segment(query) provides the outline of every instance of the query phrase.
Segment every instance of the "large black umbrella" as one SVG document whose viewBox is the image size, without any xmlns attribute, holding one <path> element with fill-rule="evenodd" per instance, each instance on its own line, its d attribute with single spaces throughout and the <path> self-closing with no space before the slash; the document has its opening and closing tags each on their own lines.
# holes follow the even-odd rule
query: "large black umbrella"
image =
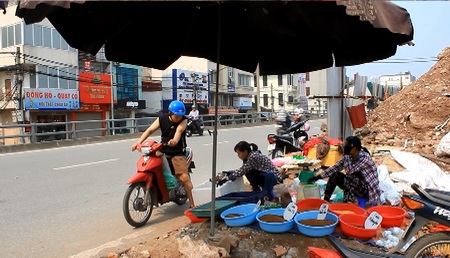
<svg viewBox="0 0 450 258">
<path fill-rule="evenodd" d="M 70 46 L 95 55 L 104 44 L 107 60 L 144 66 L 164 70 L 181 56 L 195 56 L 215 61 L 219 51 L 221 64 L 254 73 L 258 63 L 260 75 L 294 73 L 318 70 L 330 67 L 334 64 L 338 66 L 351 66 L 387 58 L 395 54 L 397 46 L 412 40 L 413 30 L 408 11 L 392 3 L 380 0 L 322 1 L 222 1 L 72 1 L 28 1 L 19 4 L 16 15 L 23 18 L 26 23 L 35 23 L 47 17 Z M 218 11 L 220 7 L 220 49 L 218 45 Z M 48 6 L 55 4 L 60 6 Z"/>
<path fill-rule="evenodd" d="M 220 64 L 254 73 L 258 64 L 260 75 L 296 73 L 319 70 L 333 66 L 350 66 L 387 58 L 395 54 L 397 46 L 409 43 L 413 38 L 413 29 L 409 14 L 405 9 L 386 1 L 376 0 L 296 1 L 90 1 L 72 0 L 74 1 L 27 1 L 19 4 L 15 14 L 24 19 L 27 24 L 35 23 L 47 18 L 64 38 L 70 46 L 95 55 L 104 44 L 107 60 L 132 64 L 164 70 L 181 56 L 192 56 L 209 59 L 216 62 L 218 72 Z M 217 113 L 218 95 L 216 92 L 215 107 L 216 118 L 213 137 L 213 160 L 212 177 L 214 186 L 216 171 L 217 130 Z M 212 188 L 212 210 L 215 209 L 215 189 Z M 211 212 L 211 234 L 214 235 L 214 216 Z"/>
</svg>

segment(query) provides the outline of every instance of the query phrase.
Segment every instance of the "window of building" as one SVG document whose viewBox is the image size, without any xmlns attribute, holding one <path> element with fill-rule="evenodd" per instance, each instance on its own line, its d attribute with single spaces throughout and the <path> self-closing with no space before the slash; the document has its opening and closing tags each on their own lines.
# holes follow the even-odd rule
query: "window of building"
<svg viewBox="0 0 450 258">
<path fill-rule="evenodd" d="M 234 71 L 235 70 L 231 67 L 226 68 L 228 69 L 228 83 L 231 84 L 235 84 Z"/>
<path fill-rule="evenodd" d="M 9 26 L 7 29 L 7 33 L 8 41 L 7 39 L 8 46 L 14 46 L 14 28 L 13 26 Z"/>
<path fill-rule="evenodd" d="M 34 89 L 33 85 L 36 85 L 36 88 L 43 88 L 64 89 L 77 89 L 77 80 L 76 82 L 77 74 L 77 70 L 74 68 L 69 69 L 69 68 L 48 67 L 46 66 L 38 65 L 36 68 L 36 75 L 37 79 L 30 75 L 30 87 Z"/>
<path fill-rule="evenodd" d="M 1 27 L 1 31 L 2 39 L 1 37 L 2 48 L 4 48 L 8 46 L 8 42 L 7 44 L 8 40 L 7 33 L 7 28 L 3 27 L 2 29 Z"/>
<path fill-rule="evenodd" d="M 215 70 L 212 70 L 210 73 L 210 77 L 209 79 L 211 83 L 216 83 L 217 81 L 217 74 Z"/>
<path fill-rule="evenodd" d="M 34 38 L 34 46 L 41 46 L 43 45 L 42 26 L 34 26 L 33 36 Z"/>
<path fill-rule="evenodd" d="M 4 48 L 19 45 L 22 43 L 22 35 L 21 24 L 19 23 L 17 24 L 16 24 L 4 27 L 1 28 L 1 47 Z"/>
<path fill-rule="evenodd" d="M 60 34 L 55 30 L 57 29 L 52 29 L 52 47 L 56 49 L 60 49 L 61 47 L 61 38 Z"/>
<path fill-rule="evenodd" d="M 68 78 L 70 78 L 70 76 L 68 74 L 68 69 L 66 68 L 61 68 L 59 71 L 60 78 L 59 81 L 59 85 L 60 89 L 69 89 L 69 82 Z"/>
<path fill-rule="evenodd" d="M 69 50 L 69 46 L 67 42 L 65 41 L 63 37 L 61 37 L 61 48 L 59 49 L 65 50 Z"/>
<path fill-rule="evenodd" d="M 278 93 L 278 104 L 282 106 L 284 105 L 284 100 L 283 93 Z"/>
<path fill-rule="evenodd" d="M 14 41 L 15 45 L 19 45 L 22 44 L 22 29 L 21 24 L 18 24 L 14 25 Z"/>
<path fill-rule="evenodd" d="M 305 79 L 306 81 L 310 81 L 310 74 L 311 73 L 307 72 L 305 74 Z"/>
<path fill-rule="evenodd" d="M 263 75 L 263 86 L 267 87 L 268 85 L 268 80 L 267 75 Z"/>
<path fill-rule="evenodd" d="M 24 28 L 24 42 L 22 42 L 26 45 L 33 45 L 33 26 L 31 25 L 25 25 Z"/>
<path fill-rule="evenodd" d="M 52 32 L 51 34 L 51 28 L 45 27 L 43 29 L 43 46 L 49 48 L 51 48 L 52 44 L 51 46 L 52 41 L 51 36 Z"/>
<path fill-rule="evenodd" d="M 72 52 L 76 52 L 77 50 L 69 46 L 65 40 L 61 36 L 56 29 L 35 24 L 29 25 L 24 25 L 24 23 L 19 23 L 14 25 L 3 27 L 1 29 L 1 45 L 2 48 L 23 44 L 33 46 L 40 46 L 48 48 L 67 50 Z M 22 37 L 22 25 L 23 27 L 23 40 Z"/>
<path fill-rule="evenodd" d="M 269 98 L 268 94 L 263 94 L 263 106 L 267 107 L 269 104 L 268 100 Z"/>
<path fill-rule="evenodd" d="M 288 102 L 292 103 L 293 101 L 294 103 L 294 97 L 292 96 L 288 96 Z"/>
<path fill-rule="evenodd" d="M 281 86 L 283 85 L 283 75 L 278 75 L 278 85 Z"/>
<path fill-rule="evenodd" d="M 293 74 L 288 74 L 287 77 L 287 85 L 293 85 Z"/>
<path fill-rule="evenodd" d="M 11 91 L 11 79 L 5 79 L 5 87 L 4 98 L 3 95 L 0 99 L 0 101 L 2 100 L 6 101 L 10 101 L 11 100 L 14 93 L 14 92 Z"/>
<path fill-rule="evenodd" d="M 252 76 L 247 75 L 243 74 L 239 74 L 238 76 L 239 80 L 239 85 L 244 86 L 251 86 L 251 82 Z"/>
</svg>

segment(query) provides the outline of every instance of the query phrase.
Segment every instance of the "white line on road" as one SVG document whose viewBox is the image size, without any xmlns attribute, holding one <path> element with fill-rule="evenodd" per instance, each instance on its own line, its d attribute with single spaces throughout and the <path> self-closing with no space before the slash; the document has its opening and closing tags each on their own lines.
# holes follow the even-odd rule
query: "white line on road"
<svg viewBox="0 0 450 258">
<path fill-rule="evenodd" d="M 230 142 L 228 141 L 221 141 L 217 142 L 217 144 L 225 144 Z M 207 143 L 203 145 L 205 146 L 209 146 L 213 145 L 212 141 L 211 143 Z"/>
<path fill-rule="evenodd" d="M 99 161 L 86 163 L 79 164 L 75 165 L 60 167 L 53 168 L 53 170 L 61 170 L 75 168 L 87 166 L 99 164 L 105 163 L 112 162 L 119 160 L 118 158 L 114 158 L 116 159 L 111 159 Z"/>
</svg>

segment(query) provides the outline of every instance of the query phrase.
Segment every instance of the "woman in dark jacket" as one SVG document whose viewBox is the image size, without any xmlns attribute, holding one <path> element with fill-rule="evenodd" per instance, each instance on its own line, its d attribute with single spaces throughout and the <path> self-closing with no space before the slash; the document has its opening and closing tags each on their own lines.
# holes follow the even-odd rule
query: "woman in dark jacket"
<svg viewBox="0 0 450 258">
<path fill-rule="evenodd" d="M 252 187 L 252 191 L 265 191 L 270 201 L 274 200 L 273 186 L 283 181 L 278 170 L 273 164 L 269 157 L 260 152 L 257 145 L 253 143 L 249 143 L 245 141 L 240 141 L 235 145 L 234 150 L 242 161 L 243 159 L 243 164 L 240 168 L 230 171 L 228 178 L 232 181 L 238 177 L 245 175 Z"/>
</svg>

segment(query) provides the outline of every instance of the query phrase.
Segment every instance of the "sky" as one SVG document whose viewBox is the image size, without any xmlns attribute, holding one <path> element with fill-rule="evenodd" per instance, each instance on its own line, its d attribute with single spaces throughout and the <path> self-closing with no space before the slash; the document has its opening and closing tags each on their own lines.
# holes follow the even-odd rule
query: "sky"
<svg viewBox="0 0 450 258">
<path fill-rule="evenodd" d="M 392 75 L 407 71 L 417 78 L 428 72 L 431 67 L 436 63 L 438 54 L 445 48 L 450 46 L 450 1 L 390 1 L 406 9 L 410 15 L 414 30 L 413 42 L 416 46 L 398 46 L 396 54 L 390 58 L 370 63 L 354 66 L 346 66 L 346 75 L 352 78 L 355 72 L 362 76 L 368 76 L 369 78 L 373 76 L 378 77 L 382 75 Z"/>
</svg>

